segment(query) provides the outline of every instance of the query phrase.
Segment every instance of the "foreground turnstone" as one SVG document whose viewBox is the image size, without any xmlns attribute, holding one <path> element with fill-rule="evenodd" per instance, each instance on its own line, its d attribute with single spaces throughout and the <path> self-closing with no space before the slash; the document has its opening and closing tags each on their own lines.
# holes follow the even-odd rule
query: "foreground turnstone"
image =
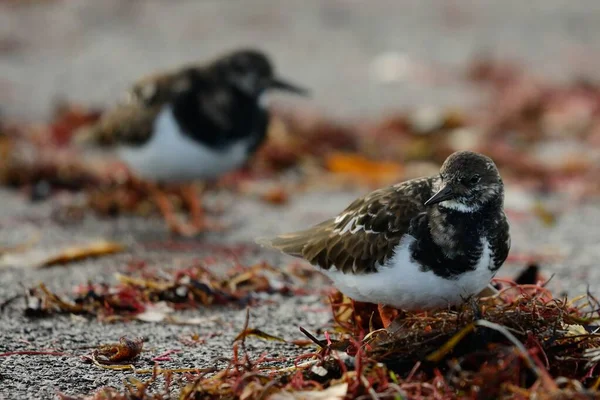
<svg viewBox="0 0 600 400">
<path fill-rule="evenodd" d="M 474 152 L 462 151 L 450 155 L 441 167 L 440 175 L 411 180 L 375 191 L 353 202 L 341 214 L 304 231 L 282 235 L 272 239 L 258 239 L 259 243 L 272 247 L 290 255 L 304 258 L 321 269 L 340 291 L 354 300 L 409 310 L 425 310 L 459 304 L 468 297 L 483 291 L 507 257 L 510 246 L 509 226 L 503 208 L 503 183 L 495 164 L 490 158 Z"/>
<path fill-rule="evenodd" d="M 85 138 L 92 139 L 98 144 L 117 149 L 119 155 L 137 177 L 155 183 L 188 183 L 194 180 L 211 180 L 244 164 L 265 139 L 269 120 L 269 113 L 260 103 L 262 95 L 269 89 L 279 89 L 301 94 L 306 91 L 276 77 L 271 63 L 267 57 L 259 51 L 243 50 L 226 55 L 205 66 L 192 65 L 139 80 L 129 91 L 129 99 L 104 115 L 99 123 L 85 133 Z M 160 208 L 172 231 L 183 234 L 193 234 L 206 227 L 201 208 L 193 190 L 187 190 L 186 201 L 192 213 L 192 223 L 185 225 L 178 223 L 167 199 L 155 184 L 151 186 Z"/>
</svg>

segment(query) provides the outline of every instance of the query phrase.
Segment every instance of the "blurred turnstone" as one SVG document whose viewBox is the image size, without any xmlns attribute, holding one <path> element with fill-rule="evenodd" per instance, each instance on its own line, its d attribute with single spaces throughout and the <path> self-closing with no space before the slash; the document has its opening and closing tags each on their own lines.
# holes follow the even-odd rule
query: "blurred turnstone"
<svg viewBox="0 0 600 400">
<path fill-rule="evenodd" d="M 118 154 L 136 176 L 150 182 L 161 183 L 189 183 L 194 180 L 211 180 L 244 164 L 265 139 L 269 120 L 269 113 L 260 103 L 262 95 L 269 89 L 279 89 L 304 95 L 306 91 L 276 77 L 271 63 L 264 53 L 253 50 L 240 50 L 220 58 L 204 66 L 191 65 L 144 78 L 134 84 L 128 94 L 128 100 L 105 114 L 98 123 L 83 134 L 79 141 L 93 140 L 96 144 L 117 149 Z M 177 221 L 167 198 L 157 185 L 151 185 L 153 193 L 171 231 L 182 234 L 193 234 L 207 227 L 200 204 L 193 189 L 187 184 L 185 200 L 191 211 L 192 224 L 181 224 Z"/>
<path fill-rule="evenodd" d="M 509 226 L 503 208 L 504 195 L 502 179 L 494 163 L 490 158 L 474 152 L 462 151 L 450 155 L 443 164 L 439 175 L 415 179 L 377 190 L 353 202 L 341 214 L 304 231 L 282 235 L 271 239 L 259 239 L 258 243 L 272 247 L 290 255 L 306 259 L 328 276 L 342 293 L 357 301 L 379 304 L 381 313 L 384 305 L 407 310 L 424 310 L 445 307 L 458 304 L 468 297 L 483 291 L 507 257 L 510 246 Z"/>
</svg>

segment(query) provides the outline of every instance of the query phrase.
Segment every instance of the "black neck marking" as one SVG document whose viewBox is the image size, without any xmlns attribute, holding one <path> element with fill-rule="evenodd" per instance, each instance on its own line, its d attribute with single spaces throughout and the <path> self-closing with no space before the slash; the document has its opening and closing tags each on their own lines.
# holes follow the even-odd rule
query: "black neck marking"
<svg viewBox="0 0 600 400">
<path fill-rule="evenodd" d="M 410 247 L 412 259 L 420 264 L 423 271 L 431 271 L 436 275 L 450 279 L 456 279 L 463 273 L 475 270 L 478 262 L 483 252 L 482 238 L 487 239 L 493 256 L 491 270 L 495 271 L 502 265 L 508 253 L 508 227 L 502 207 L 502 198 L 497 201 L 493 201 L 473 213 L 464 213 L 454 210 L 435 207 L 428 211 L 420 214 L 412 220 L 409 232 L 416 240 Z"/>
</svg>

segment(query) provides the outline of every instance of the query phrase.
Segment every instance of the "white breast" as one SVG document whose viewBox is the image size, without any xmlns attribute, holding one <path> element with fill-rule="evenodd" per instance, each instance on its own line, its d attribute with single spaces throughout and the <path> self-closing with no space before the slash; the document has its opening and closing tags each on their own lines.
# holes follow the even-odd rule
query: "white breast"
<svg viewBox="0 0 600 400">
<path fill-rule="evenodd" d="M 409 245 L 415 241 L 414 237 L 406 235 L 396 249 L 393 257 L 376 273 L 358 275 L 344 274 L 336 270 L 329 271 L 322 270 L 332 281 L 339 290 L 354 300 L 387 305 L 406 310 L 423 310 L 446 307 L 450 305 L 460 304 L 464 298 L 478 293 L 484 289 L 495 274 L 489 268 L 493 260 L 488 241 L 483 239 L 483 253 L 475 270 L 464 273 L 454 280 L 445 279 L 436 275 L 431 271 L 423 272 L 418 264 L 411 260 Z"/>
<path fill-rule="evenodd" d="M 241 166 L 247 158 L 248 140 L 241 140 L 220 151 L 209 148 L 183 134 L 175 120 L 170 107 L 165 107 L 159 114 L 155 122 L 152 138 L 146 143 L 139 147 L 121 147 L 118 151 L 120 158 L 127 163 L 134 173 L 145 179 L 170 182 L 181 182 L 199 179 L 210 179 Z"/>
</svg>

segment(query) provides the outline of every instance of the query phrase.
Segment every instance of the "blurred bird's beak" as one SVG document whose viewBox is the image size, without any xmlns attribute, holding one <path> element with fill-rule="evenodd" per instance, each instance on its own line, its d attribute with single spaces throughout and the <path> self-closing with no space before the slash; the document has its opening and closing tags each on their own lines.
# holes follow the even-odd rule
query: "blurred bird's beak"
<svg viewBox="0 0 600 400">
<path fill-rule="evenodd" d="M 454 194 L 450 186 L 446 185 L 443 187 L 429 199 L 423 205 L 427 206 L 439 203 L 453 198 Z"/>
<path fill-rule="evenodd" d="M 273 89 L 277 89 L 294 93 L 305 96 L 310 95 L 308 90 L 287 82 L 283 80 L 277 78 L 273 78 L 270 83 L 269 88 Z"/>
</svg>

